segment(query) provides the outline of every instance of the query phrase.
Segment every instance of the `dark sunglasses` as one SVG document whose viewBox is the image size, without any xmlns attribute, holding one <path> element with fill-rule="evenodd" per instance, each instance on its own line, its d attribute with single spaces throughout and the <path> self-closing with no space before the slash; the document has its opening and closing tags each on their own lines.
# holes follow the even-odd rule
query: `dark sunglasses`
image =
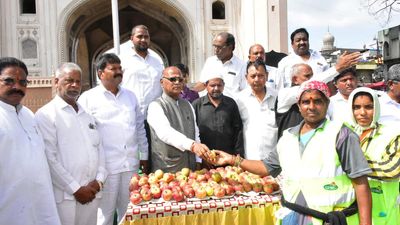
<svg viewBox="0 0 400 225">
<path fill-rule="evenodd" d="M 169 78 L 167 77 L 163 77 L 163 78 L 168 80 L 173 83 L 176 83 L 178 80 L 179 83 L 183 82 L 184 79 L 181 77 L 173 77 Z"/>
<path fill-rule="evenodd" d="M 18 81 L 14 79 L 12 78 L 6 78 L 4 79 L 0 79 L 0 81 L 2 81 L 4 85 L 8 86 L 12 86 L 16 84 L 18 82 L 18 84 L 24 87 L 25 87 L 28 85 L 29 81 L 26 79 L 18 80 Z"/>
</svg>

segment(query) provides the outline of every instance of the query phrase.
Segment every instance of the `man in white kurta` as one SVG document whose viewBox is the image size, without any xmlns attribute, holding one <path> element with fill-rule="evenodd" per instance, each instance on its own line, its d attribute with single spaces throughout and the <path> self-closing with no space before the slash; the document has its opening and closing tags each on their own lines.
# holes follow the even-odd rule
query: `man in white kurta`
<svg viewBox="0 0 400 225">
<path fill-rule="evenodd" d="M 21 105 L 20 102 L 26 90 L 26 77 L 28 72 L 24 63 L 14 58 L 0 58 L 0 70 L 1 74 L 0 79 L 0 224 L 4 224 L 23 225 L 27 224 L 34 225 L 61 225 L 58 215 L 54 198 L 49 169 L 44 150 L 44 145 L 43 140 L 35 123 L 33 117 L 33 113 L 27 108 Z M 17 101 L 8 101 L 12 98 Z M 16 84 L 16 79 L 20 82 Z M 10 91 L 15 92 L 12 95 Z M 11 96 L 17 96 L 17 99 Z"/>
<path fill-rule="evenodd" d="M 292 82 L 291 75 L 291 70 L 292 66 L 296 64 L 303 63 L 308 64 L 312 69 L 315 76 L 317 76 L 329 68 L 329 66 L 324 58 L 316 51 L 310 49 L 309 42 L 309 35 L 306 29 L 300 28 L 292 32 L 291 37 L 291 43 L 293 51 L 287 56 L 282 59 L 278 64 L 278 73 L 282 81 L 281 84 L 285 87 L 290 87 Z"/>
<path fill-rule="evenodd" d="M 222 32 L 217 35 L 213 41 L 213 46 L 215 55 L 208 58 L 205 63 L 201 72 L 200 80 L 203 84 L 200 90 L 204 90 L 205 86 L 204 84 L 208 81 L 208 77 L 212 74 L 221 74 L 225 82 L 225 86 L 223 94 L 236 100 L 238 93 L 244 89 L 245 89 L 246 85 L 245 72 L 246 66 L 245 62 L 233 54 L 235 47 L 235 39 L 233 35 L 226 32 Z M 205 91 L 199 94 L 203 96 L 208 93 Z"/>
<path fill-rule="evenodd" d="M 50 168 L 52 178 L 55 197 L 59 214 L 63 225 L 95 225 L 97 220 L 97 210 L 101 193 L 100 191 L 107 174 L 106 175 L 104 156 L 99 134 L 94 117 L 87 113 L 76 101 L 80 92 L 81 70 L 76 64 L 70 63 L 64 63 L 57 71 L 55 81 L 57 89 L 57 94 L 53 100 L 38 110 L 35 116 L 38 126 L 44 137 L 46 149 L 45 149 Z"/>
<path fill-rule="evenodd" d="M 138 99 L 140 109 L 146 120 L 147 116 L 147 110 L 148 106 L 152 101 L 161 96 L 162 90 L 160 83 L 161 75 L 165 65 L 148 49 L 150 45 L 150 35 L 147 27 L 143 25 L 137 25 L 132 29 L 131 40 L 133 44 L 133 48 L 120 54 L 121 64 L 124 71 L 122 86 L 135 93 Z"/>
<path fill-rule="evenodd" d="M 148 146 L 144 125 L 144 119 L 139 107 L 137 99 L 134 93 L 126 89 L 119 86 L 123 76 L 119 58 L 114 54 L 104 54 L 99 59 L 97 63 L 97 73 L 101 81 L 100 85 L 83 93 L 80 97 L 78 102 L 92 115 L 96 118 L 98 128 L 104 149 L 108 174 L 107 179 L 104 185 L 103 193 L 98 213 L 98 219 L 97 224 L 102 225 L 113 225 L 115 209 L 117 212 L 119 222 L 125 214 L 129 201 L 129 184 L 132 174 L 138 172 L 140 164 L 142 167 L 143 171 L 147 173 Z"/>
</svg>

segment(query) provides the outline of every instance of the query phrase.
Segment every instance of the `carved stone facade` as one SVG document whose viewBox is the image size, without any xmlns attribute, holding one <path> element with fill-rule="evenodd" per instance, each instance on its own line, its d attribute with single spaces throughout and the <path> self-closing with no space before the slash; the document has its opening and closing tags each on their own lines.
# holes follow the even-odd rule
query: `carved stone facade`
<svg viewBox="0 0 400 225">
<path fill-rule="evenodd" d="M 120 37 L 121 43 L 129 40 L 131 29 L 134 25 L 143 24 L 149 27 L 151 38 L 151 48 L 160 55 L 166 65 L 182 62 L 190 67 L 192 81 L 197 80 L 205 59 L 213 54 L 212 40 L 215 35 L 222 31 L 231 32 L 236 38 L 236 45 L 235 54 L 247 60 L 248 47 L 255 43 L 260 43 L 268 50 L 273 50 L 287 53 L 287 0 L 118 0 Z M 0 56 L 13 56 L 21 59 L 27 63 L 30 76 L 35 77 L 50 77 L 61 62 L 71 61 L 81 65 L 84 76 L 83 81 L 85 86 L 91 86 L 95 84 L 94 63 L 101 53 L 113 48 L 113 35 L 111 5 L 111 0 L 17 0 L 1 0 L 0 5 Z"/>
</svg>

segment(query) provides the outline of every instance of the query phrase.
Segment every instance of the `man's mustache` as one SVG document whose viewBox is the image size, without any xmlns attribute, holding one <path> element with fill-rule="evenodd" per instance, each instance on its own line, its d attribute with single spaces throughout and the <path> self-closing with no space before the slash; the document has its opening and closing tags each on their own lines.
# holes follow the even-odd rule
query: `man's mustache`
<svg viewBox="0 0 400 225">
<path fill-rule="evenodd" d="M 122 79 L 123 75 L 121 74 L 116 74 L 115 73 L 114 78 L 121 77 Z"/>
<path fill-rule="evenodd" d="M 18 89 L 12 89 L 8 91 L 7 90 L 6 95 L 7 95 L 9 96 L 14 94 L 18 94 L 22 96 L 23 98 L 25 95 L 25 94 L 22 90 Z"/>
</svg>

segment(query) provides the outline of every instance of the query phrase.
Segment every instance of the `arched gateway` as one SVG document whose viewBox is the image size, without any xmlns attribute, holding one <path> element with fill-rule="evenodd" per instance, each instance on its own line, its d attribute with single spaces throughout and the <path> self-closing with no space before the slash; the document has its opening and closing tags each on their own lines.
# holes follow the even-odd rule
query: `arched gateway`
<svg viewBox="0 0 400 225">
<path fill-rule="evenodd" d="M 132 27 L 139 24 L 144 24 L 149 28 L 151 39 L 151 44 L 150 48 L 157 52 L 163 59 L 166 65 L 182 62 L 186 64 L 193 59 L 193 53 L 189 50 L 193 48 L 193 39 L 194 29 L 191 25 L 190 19 L 185 17 L 188 12 L 176 1 L 155 0 L 149 1 L 126 0 L 124 1 L 119 1 L 119 23 L 121 42 L 129 40 Z M 113 47 L 113 34 L 111 8 L 111 0 L 83 0 L 71 2 L 64 10 L 61 17 L 58 35 L 59 43 L 59 62 L 73 61 L 79 64 L 82 68 L 85 74 L 91 74 L 84 78 L 84 82 L 90 86 L 94 85 L 94 63 L 100 54 Z"/>
</svg>

